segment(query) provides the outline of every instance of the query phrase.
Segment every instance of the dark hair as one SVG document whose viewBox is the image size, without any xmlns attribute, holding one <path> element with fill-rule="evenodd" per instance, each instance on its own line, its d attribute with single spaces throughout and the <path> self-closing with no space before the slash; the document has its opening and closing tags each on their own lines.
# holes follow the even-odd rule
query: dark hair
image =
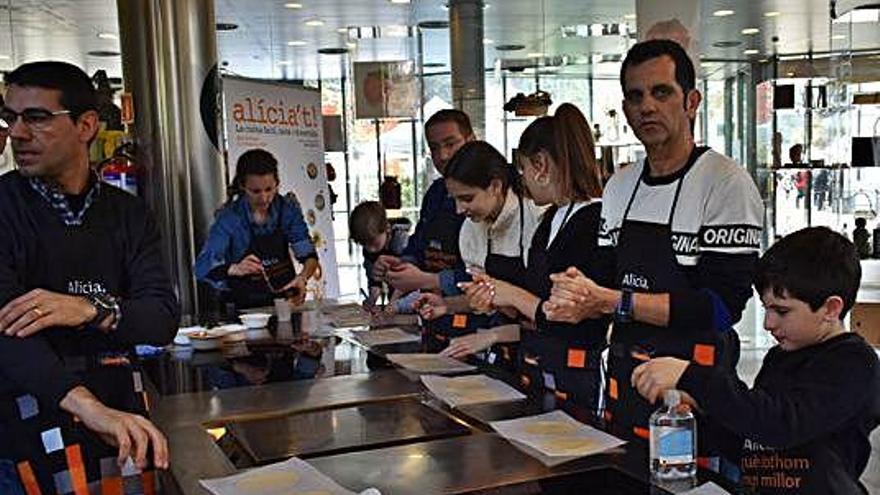
<svg viewBox="0 0 880 495">
<path fill-rule="evenodd" d="M 472 187 L 487 189 L 493 180 L 499 180 L 505 193 L 511 187 L 517 195 L 523 195 L 523 189 L 519 173 L 513 165 L 509 164 L 504 156 L 490 144 L 484 141 L 471 141 L 464 144 L 452 157 L 447 164 L 444 175 L 444 179 L 452 179 Z"/>
<path fill-rule="evenodd" d="M 675 41 L 664 39 L 653 39 L 640 42 L 632 46 L 629 50 L 620 69 L 620 82 L 623 93 L 626 94 L 625 76 L 628 69 L 633 66 L 639 65 L 647 61 L 664 56 L 669 56 L 675 64 L 675 77 L 676 81 L 683 91 L 685 96 L 695 88 L 696 76 L 693 62 L 681 45 Z"/>
<path fill-rule="evenodd" d="M 267 175 L 272 175 L 276 181 L 280 182 L 278 170 L 278 163 L 274 156 L 269 152 L 263 149 L 251 149 L 242 154 L 238 159 L 236 163 L 236 173 L 230 188 L 230 196 L 240 195 L 243 191 L 245 181 L 247 176 L 252 175 L 260 176 Z"/>
<path fill-rule="evenodd" d="M 856 227 L 862 228 L 866 227 L 867 222 L 865 218 L 863 217 L 858 217 L 855 219 L 855 223 Z"/>
<path fill-rule="evenodd" d="M 861 265 L 855 246 L 844 236 L 825 227 L 813 227 L 800 230 L 785 237 L 768 249 L 758 262 L 754 284 L 759 295 L 770 289 L 776 297 L 781 297 L 787 292 L 790 297 L 803 301 L 814 311 L 818 310 L 829 297 L 837 295 L 843 299 L 844 306 L 839 318 L 843 318 L 854 305 L 861 278 Z"/>
<path fill-rule="evenodd" d="M 584 116 L 578 108 L 568 103 L 564 103 L 557 108 L 555 115 L 542 117 L 532 122 L 521 135 L 517 152 L 526 157 L 532 157 L 543 150 L 553 158 L 559 173 L 558 179 L 563 197 L 573 201 L 600 198 L 602 194 L 602 185 L 601 174 L 595 158 L 595 145 L 590 127 Z"/>
<path fill-rule="evenodd" d="M 426 122 L 424 127 L 426 132 L 431 127 L 438 124 L 448 122 L 453 122 L 457 125 L 462 136 L 466 138 L 473 136 L 474 132 L 468 115 L 463 111 L 456 109 L 444 109 L 433 114 Z"/>
<path fill-rule="evenodd" d="M 352 240 L 359 244 L 364 245 L 368 244 L 376 237 L 384 232 L 388 229 L 388 223 L 385 209 L 378 201 L 365 201 L 356 206 L 352 211 L 349 218 L 349 229 Z"/>
<path fill-rule="evenodd" d="M 98 111 L 98 98 L 96 90 L 90 78 L 83 70 L 76 66 L 65 62 L 55 61 L 40 61 L 21 65 L 6 76 L 5 81 L 7 86 L 14 85 L 24 87 L 33 87 L 61 91 L 60 103 L 63 108 L 70 111 L 69 116 L 74 120 L 87 111 Z"/>
</svg>

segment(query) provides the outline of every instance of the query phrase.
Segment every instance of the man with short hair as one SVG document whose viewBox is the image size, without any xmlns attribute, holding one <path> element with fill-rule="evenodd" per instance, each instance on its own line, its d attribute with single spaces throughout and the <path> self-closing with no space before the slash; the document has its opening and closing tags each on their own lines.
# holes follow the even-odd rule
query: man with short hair
<svg viewBox="0 0 880 495">
<path fill-rule="evenodd" d="M 8 134 L 18 169 L 0 177 L 0 326 L 0 483 L 3 493 L 94 493 L 102 488 L 119 494 L 131 489 L 150 494 L 155 488 L 154 468 L 168 467 L 167 443 L 161 432 L 147 420 L 143 379 L 133 351 L 136 344 L 166 345 L 174 337 L 180 310 L 161 258 L 158 228 L 143 202 L 119 189 L 100 182 L 89 164 L 89 145 L 98 131 L 97 99 L 90 78 L 80 69 L 64 62 L 38 62 L 21 65 L 7 76 L 6 102 L 0 110 L 0 126 Z"/>
<path fill-rule="evenodd" d="M 442 175 L 448 162 L 459 148 L 467 142 L 475 139 L 469 118 L 464 112 L 454 109 L 444 109 L 432 115 L 425 124 L 425 133 L 434 166 L 441 176 L 432 183 L 423 199 L 418 223 L 401 257 L 381 256 L 374 265 L 374 276 L 378 279 L 385 279 L 396 289 L 406 293 L 415 290 L 440 290 L 444 295 L 459 294 L 456 283 L 469 278 L 465 272 L 459 251 L 459 231 L 465 217 L 457 213 L 454 201 L 449 195 Z"/>
<path fill-rule="evenodd" d="M 629 381 L 633 369 L 640 361 L 659 356 L 676 356 L 706 367 L 718 366 L 732 371 L 738 359 L 739 340 L 733 329 L 752 293 L 750 285 L 760 246 L 764 210 L 756 186 L 744 168 L 731 159 L 694 143 L 693 122 L 702 97 L 695 87 L 694 65 L 680 45 L 670 40 L 650 40 L 633 45 L 620 70 L 626 119 L 646 149 L 648 159 L 614 174 L 604 191 L 599 241 L 610 257 L 615 283 L 613 288 L 602 287 L 574 269 L 553 276 L 553 295 L 544 308 L 549 320 L 574 321 L 613 313 L 615 317 L 609 360 L 606 419 L 616 434 L 632 439 L 648 437 L 648 417 L 657 408 L 640 397 Z M 701 445 L 712 438 L 710 420 L 700 418 Z"/>
</svg>

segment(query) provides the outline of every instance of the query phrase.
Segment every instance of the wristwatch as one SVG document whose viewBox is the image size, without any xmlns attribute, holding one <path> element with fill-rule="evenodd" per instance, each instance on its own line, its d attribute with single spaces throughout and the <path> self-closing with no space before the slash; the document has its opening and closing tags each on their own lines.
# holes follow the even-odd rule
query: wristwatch
<svg viewBox="0 0 880 495">
<path fill-rule="evenodd" d="M 633 290 L 628 288 L 623 288 L 621 291 L 621 297 L 619 303 L 616 308 L 614 316 L 615 321 L 621 323 L 628 323 L 632 321 L 633 307 Z"/>
<path fill-rule="evenodd" d="M 120 308 L 117 299 L 110 294 L 102 293 L 95 293 L 87 296 L 88 301 L 96 308 L 96 316 L 88 324 L 98 327 L 108 317 L 113 315 L 114 319 L 110 329 L 114 330 L 119 322 L 120 316 Z"/>
</svg>

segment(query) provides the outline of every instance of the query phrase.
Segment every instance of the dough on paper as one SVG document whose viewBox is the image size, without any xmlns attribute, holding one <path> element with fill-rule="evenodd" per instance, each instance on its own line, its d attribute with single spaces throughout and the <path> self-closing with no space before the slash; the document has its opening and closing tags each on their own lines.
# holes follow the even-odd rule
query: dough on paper
<svg viewBox="0 0 880 495">
<path fill-rule="evenodd" d="M 235 482 L 236 488 L 249 493 L 261 493 L 267 490 L 279 489 L 286 487 L 292 487 L 299 481 L 299 477 L 295 472 L 289 471 L 267 471 L 269 472 L 257 473 L 242 479 Z"/>
<path fill-rule="evenodd" d="M 541 442 L 543 449 L 550 451 L 582 451 L 588 449 L 594 448 L 598 445 L 594 440 L 585 438 L 573 437 L 553 437 Z"/>
<path fill-rule="evenodd" d="M 573 433 L 577 431 L 577 427 L 566 422 L 558 421 L 538 421 L 524 426 L 523 430 L 525 433 L 537 435 L 563 435 Z"/>
</svg>

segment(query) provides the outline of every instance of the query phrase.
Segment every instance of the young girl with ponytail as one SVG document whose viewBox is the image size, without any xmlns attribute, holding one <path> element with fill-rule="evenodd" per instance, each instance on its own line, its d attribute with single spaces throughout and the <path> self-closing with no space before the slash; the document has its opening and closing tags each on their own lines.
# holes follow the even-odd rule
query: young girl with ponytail
<svg viewBox="0 0 880 495">
<path fill-rule="evenodd" d="M 452 343 L 446 352 L 450 355 L 460 356 L 499 341 L 520 340 L 522 382 L 536 393 L 551 392 L 563 408 L 578 416 L 595 415 L 598 410 L 601 354 L 607 345 L 608 319 L 588 320 L 574 325 L 547 321 L 542 310 L 543 302 L 549 299 L 552 283 L 549 276 L 574 267 L 594 279 L 604 280 L 612 274 L 597 273 L 597 238 L 601 208 L 602 178 L 595 157 L 595 147 L 589 125 L 580 111 L 571 104 L 562 104 L 553 116 L 538 118 L 522 133 L 516 155 L 516 161 L 529 194 L 537 205 L 549 205 L 534 235 L 528 254 L 528 274 L 522 282 L 513 282 L 488 275 L 478 275 L 466 289 L 471 307 L 483 309 L 497 309 L 518 314 L 523 322 L 520 332 L 505 330 L 477 336 L 468 336 Z"/>
</svg>

